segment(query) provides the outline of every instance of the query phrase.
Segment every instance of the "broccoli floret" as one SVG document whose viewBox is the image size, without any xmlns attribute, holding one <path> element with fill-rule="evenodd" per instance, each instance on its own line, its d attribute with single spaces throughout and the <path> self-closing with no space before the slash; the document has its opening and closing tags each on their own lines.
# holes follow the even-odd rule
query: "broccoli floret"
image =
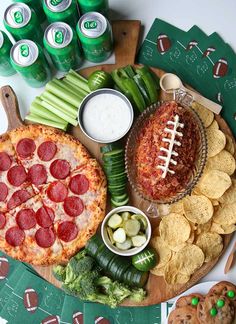
<svg viewBox="0 0 236 324">
<path fill-rule="evenodd" d="M 74 257 L 77 261 L 81 259 L 82 257 L 83 259 L 86 255 L 86 251 L 84 249 L 82 250 L 75 255 L 74 255 L 73 259 Z"/>
<path fill-rule="evenodd" d="M 136 288 L 138 289 L 132 289 L 131 293 L 129 297 L 132 301 L 136 302 L 140 302 L 144 300 L 146 296 L 146 292 L 145 290 L 141 288 Z"/>
<path fill-rule="evenodd" d="M 76 274 L 79 275 L 85 272 L 91 271 L 94 265 L 95 261 L 91 257 L 87 256 L 85 256 L 85 257 L 78 260 L 78 261 L 74 258 L 73 258 L 70 260 L 70 264 Z"/>
<path fill-rule="evenodd" d="M 66 284 L 72 283 L 77 277 L 77 276 L 74 272 L 71 266 L 70 265 L 69 263 L 66 267 L 66 274 L 64 282 Z"/>
<path fill-rule="evenodd" d="M 75 274 L 79 275 L 82 273 L 87 272 L 92 270 L 95 264 L 95 260 L 91 257 L 86 255 L 86 251 L 84 250 L 83 250 L 78 253 L 72 258 L 71 258 L 69 263 L 71 266 Z"/>
<path fill-rule="evenodd" d="M 61 265 L 58 265 L 54 267 L 53 270 L 53 275 L 56 279 L 60 281 L 64 281 L 66 277 L 66 267 Z"/>
<path fill-rule="evenodd" d="M 117 303 L 117 305 L 132 294 L 132 290 L 127 286 L 121 283 L 116 281 L 112 281 L 109 277 L 103 276 L 104 277 L 100 277 L 96 282 L 97 285 L 105 290 L 106 294 L 115 299 Z"/>
</svg>

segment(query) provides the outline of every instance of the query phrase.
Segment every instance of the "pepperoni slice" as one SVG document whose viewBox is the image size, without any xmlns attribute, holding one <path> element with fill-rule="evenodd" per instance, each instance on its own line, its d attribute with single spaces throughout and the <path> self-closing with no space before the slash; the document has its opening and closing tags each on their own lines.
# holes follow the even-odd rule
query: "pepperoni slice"
<svg viewBox="0 0 236 324">
<path fill-rule="evenodd" d="M 47 179 L 47 172 L 44 166 L 40 164 L 35 164 L 29 169 L 28 176 L 29 181 L 31 181 L 31 183 L 37 186 L 46 183 Z"/>
<path fill-rule="evenodd" d="M 14 192 L 12 196 L 8 202 L 7 205 L 8 210 L 13 209 L 19 205 L 23 203 L 29 199 L 31 198 L 31 197 L 30 193 L 26 190 L 19 190 L 15 192 Z"/>
<path fill-rule="evenodd" d="M 67 188 L 63 183 L 59 182 L 55 182 L 51 184 L 47 190 L 47 194 L 50 200 L 54 202 L 61 202 L 65 200 L 67 196 L 68 192 Z"/>
<path fill-rule="evenodd" d="M 8 194 L 8 188 L 5 183 L 1 182 L 0 183 L 0 202 L 6 201 L 5 200 Z"/>
<path fill-rule="evenodd" d="M 67 197 L 64 202 L 64 209 L 67 214 L 72 217 L 74 217 L 78 216 L 82 213 L 84 209 L 84 205 L 82 200 L 78 197 L 72 196 L 71 197 Z"/>
<path fill-rule="evenodd" d="M 16 147 L 16 150 L 20 157 L 25 158 L 30 157 L 32 155 L 36 148 L 36 146 L 33 140 L 29 138 L 24 138 L 19 141 Z"/>
<path fill-rule="evenodd" d="M 50 167 L 50 171 L 53 177 L 57 179 L 64 179 L 69 175 L 70 171 L 70 165 L 68 161 L 60 159 L 58 159 L 52 162 Z"/>
<path fill-rule="evenodd" d="M 59 224 L 57 232 L 59 239 L 60 239 L 65 242 L 69 242 L 73 240 L 77 237 L 78 233 L 78 229 L 75 223 L 68 221 L 62 222 L 64 223 Z"/>
<path fill-rule="evenodd" d="M 2 213 L 0 213 L 0 229 L 3 229 L 5 226 L 6 222 L 6 218 L 4 214 Z"/>
<path fill-rule="evenodd" d="M 43 161 L 48 161 L 52 160 L 55 155 L 57 151 L 57 147 L 55 143 L 51 141 L 47 141 L 45 142 L 44 142 L 39 146 L 37 151 L 39 158 Z"/>
<path fill-rule="evenodd" d="M 81 174 L 79 174 L 71 178 L 69 185 L 70 190 L 74 193 L 78 195 L 81 195 L 87 192 L 89 188 L 89 182 L 86 176 Z"/>
<path fill-rule="evenodd" d="M 10 168 L 12 161 L 10 157 L 7 153 L 3 152 L 0 152 L 0 171 L 6 171 Z"/>
<path fill-rule="evenodd" d="M 19 186 L 25 182 L 27 178 L 27 175 L 25 169 L 24 170 L 23 166 L 15 165 L 17 166 L 14 166 L 8 170 L 7 177 L 10 184 L 17 187 L 18 186 Z"/>
<path fill-rule="evenodd" d="M 37 243 L 40 247 L 45 248 L 51 247 L 54 243 L 56 238 L 54 231 L 52 228 L 42 228 L 38 229 L 35 235 L 35 239 Z"/>
<path fill-rule="evenodd" d="M 25 230 L 31 229 L 31 228 L 35 227 L 36 223 L 35 212 L 31 209 L 27 209 L 27 208 L 19 211 L 16 216 L 16 222 L 20 229 Z"/>
<path fill-rule="evenodd" d="M 55 216 L 53 210 L 51 208 L 44 206 L 43 206 L 37 210 L 36 214 L 36 218 L 37 222 L 41 227 L 45 228 L 50 227 L 53 223 Z"/>
<path fill-rule="evenodd" d="M 16 246 L 20 246 L 23 242 L 25 238 L 25 236 L 24 231 L 17 227 L 17 226 L 9 228 L 6 232 L 5 237 L 5 238 L 8 244 L 15 247 Z"/>
</svg>

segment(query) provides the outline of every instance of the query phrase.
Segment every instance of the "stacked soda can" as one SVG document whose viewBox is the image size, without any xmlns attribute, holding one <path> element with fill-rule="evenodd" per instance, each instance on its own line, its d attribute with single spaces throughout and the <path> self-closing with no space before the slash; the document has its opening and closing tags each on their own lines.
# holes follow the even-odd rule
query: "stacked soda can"
<svg viewBox="0 0 236 324">
<path fill-rule="evenodd" d="M 13 46 L 6 33 L 0 31 L 0 75 L 7 76 L 12 75 L 17 71 L 31 87 L 40 87 L 46 84 L 51 77 L 51 71 L 46 57 L 49 56 L 53 64 L 57 70 L 66 72 L 72 69 L 76 69 L 81 65 L 83 57 L 92 62 L 101 62 L 107 59 L 110 55 L 112 51 L 112 31 L 111 26 L 108 20 L 108 0 L 13 0 L 14 2 L 5 10 L 4 17 L 4 25 L 16 42 Z M 46 19 L 50 24 L 43 30 L 46 24 Z M 79 11 L 82 15 L 79 19 Z M 44 56 L 46 51 L 48 55 Z"/>
</svg>

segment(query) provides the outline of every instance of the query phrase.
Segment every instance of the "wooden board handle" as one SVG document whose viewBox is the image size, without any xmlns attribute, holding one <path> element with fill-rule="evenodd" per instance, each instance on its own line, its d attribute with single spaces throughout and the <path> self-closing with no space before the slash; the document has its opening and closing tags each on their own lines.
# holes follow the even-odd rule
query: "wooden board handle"
<svg viewBox="0 0 236 324">
<path fill-rule="evenodd" d="M 0 88 L 0 96 L 2 104 L 7 116 L 8 120 L 8 131 L 21 126 L 23 125 L 23 123 L 21 119 L 19 110 L 18 101 L 15 93 L 11 87 L 9 86 L 4 86 Z"/>
<path fill-rule="evenodd" d="M 113 21 L 112 24 L 113 32 L 115 40 L 115 47 L 114 49 L 115 53 L 116 61 L 115 65 L 122 66 L 130 64 L 134 64 L 137 47 L 138 43 L 141 24 L 140 20 L 123 20 L 121 21 Z"/>
</svg>

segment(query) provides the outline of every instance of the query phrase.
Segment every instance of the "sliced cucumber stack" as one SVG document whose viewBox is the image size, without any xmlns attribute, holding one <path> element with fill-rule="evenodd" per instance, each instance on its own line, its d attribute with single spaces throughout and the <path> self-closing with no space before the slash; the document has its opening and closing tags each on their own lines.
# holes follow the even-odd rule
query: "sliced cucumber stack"
<svg viewBox="0 0 236 324">
<path fill-rule="evenodd" d="M 111 252 L 105 245 L 102 240 L 100 236 L 95 235 L 86 243 L 85 249 L 88 254 L 95 259 L 98 264 L 103 268 L 104 272 L 110 275 L 114 279 L 125 283 L 131 286 L 138 287 L 143 287 L 148 279 L 148 272 L 139 271 L 131 264 L 131 260 L 126 257 L 122 257 Z M 120 244 L 126 244 L 125 242 Z"/>
<path fill-rule="evenodd" d="M 103 154 L 102 158 L 104 163 L 104 170 L 106 174 L 108 182 L 108 189 L 111 195 L 111 203 L 113 207 L 117 207 L 126 205 L 129 201 L 129 197 L 127 193 L 126 187 L 127 181 L 127 176 L 125 170 L 124 153 L 124 149 L 119 147 L 118 143 L 112 143 L 102 147 L 100 150 Z"/>
</svg>

